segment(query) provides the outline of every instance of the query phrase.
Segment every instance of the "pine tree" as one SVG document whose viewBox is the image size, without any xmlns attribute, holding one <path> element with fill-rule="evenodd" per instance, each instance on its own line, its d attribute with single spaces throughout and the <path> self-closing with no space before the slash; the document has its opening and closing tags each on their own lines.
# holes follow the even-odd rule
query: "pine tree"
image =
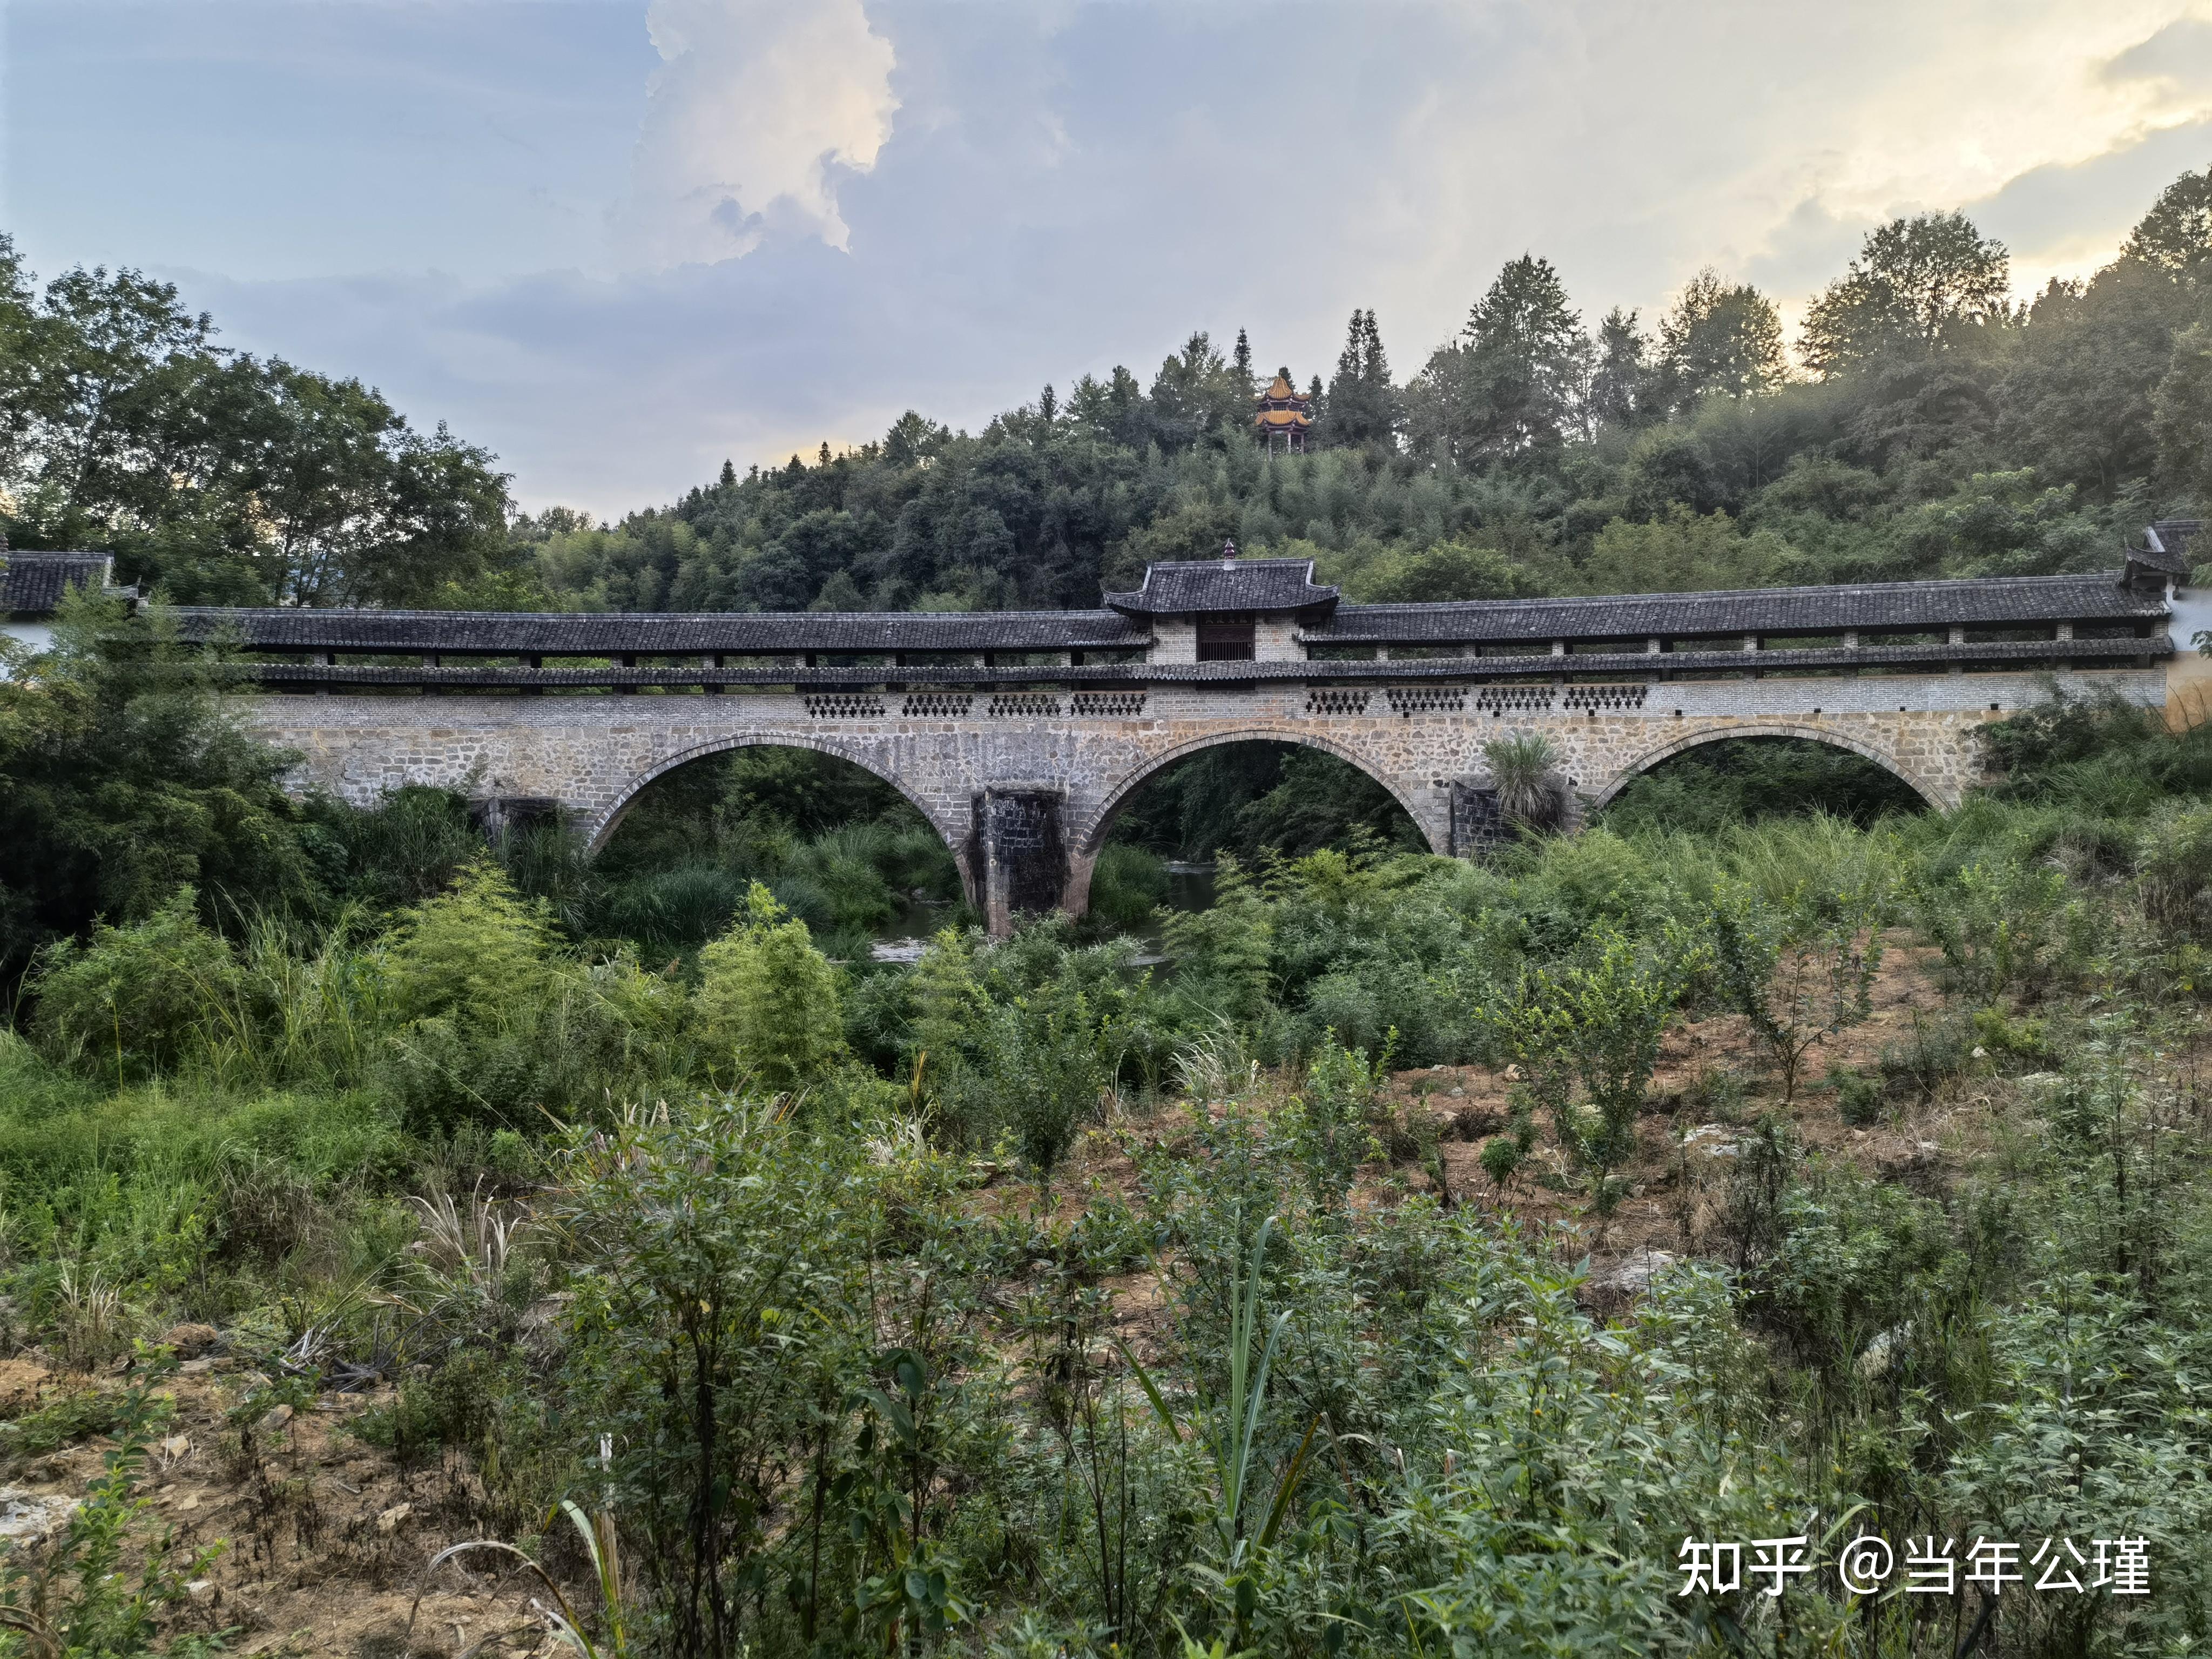
<svg viewBox="0 0 2212 1659">
<path fill-rule="evenodd" d="M 726 489 L 734 485 L 737 480 L 732 460 L 726 458 L 721 468 L 719 481 L 720 487 Z"/>
<path fill-rule="evenodd" d="M 1417 449 L 1470 465 L 1504 462 L 1525 467 L 1546 465 L 1583 426 L 1594 349 L 1549 260 L 1525 254 L 1506 264 L 1473 310 L 1460 337 L 1438 349 L 1408 393 Z"/>
<path fill-rule="evenodd" d="M 1640 327 L 1638 311 L 1614 307 L 1601 322 L 1598 336 L 1598 362 L 1591 379 L 1589 405 L 1592 420 L 1600 426 L 1629 427 L 1654 416 L 1652 379 L 1647 339 Z"/>
<path fill-rule="evenodd" d="M 1055 419 L 1058 405 L 1055 390 L 1050 383 L 1047 383 L 1042 389 L 1038 405 L 1040 416 L 1044 424 L 1049 427 Z"/>
<path fill-rule="evenodd" d="M 1252 356 L 1246 331 L 1240 327 L 1236 342 L 1232 359 L 1234 371 L 1240 380 L 1249 386 L 1252 380 Z"/>
<path fill-rule="evenodd" d="M 1363 327 L 1364 347 L 1363 377 L 1373 384 L 1387 386 L 1390 384 L 1390 374 L 1374 309 L 1370 307 L 1365 312 Z"/>
<path fill-rule="evenodd" d="M 1317 424 L 1322 443 L 1338 446 L 1367 446 L 1394 450 L 1399 422 L 1398 400 L 1390 376 L 1374 312 L 1355 309 L 1351 315 L 1345 343 Z"/>
</svg>

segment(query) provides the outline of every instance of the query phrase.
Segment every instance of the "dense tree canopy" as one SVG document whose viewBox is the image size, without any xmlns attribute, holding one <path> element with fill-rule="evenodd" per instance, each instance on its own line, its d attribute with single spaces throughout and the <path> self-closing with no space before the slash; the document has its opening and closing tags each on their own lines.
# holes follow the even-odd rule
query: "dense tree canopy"
<svg viewBox="0 0 2212 1659">
<path fill-rule="evenodd" d="M 0 507 L 15 546 L 112 548 L 125 579 L 162 585 L 177 599 L 222 603 L 434 604 L 471 592 L 507 559 L 505 481 L 487 453 L 439 429 L 422 435 L 376 392 L 361 384 L 215 347 L 211 319 L 181 309 L 175 289 L 130 270 L 72 270 L 37 289 L 7 239 L 0 238 Z"/>
</svg>

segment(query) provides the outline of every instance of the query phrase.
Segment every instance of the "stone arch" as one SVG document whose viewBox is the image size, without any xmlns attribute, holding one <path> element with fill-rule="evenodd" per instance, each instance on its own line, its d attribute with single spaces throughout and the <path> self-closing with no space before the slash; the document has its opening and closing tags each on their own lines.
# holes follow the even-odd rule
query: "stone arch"
<svg viewBox="0 0 2212 1659">
<path fill-rule="evenodd" d="M 1695 748 L 1738 738 L 1777 738 L 1810 741 L 1855 753 L 1892 774 L 1919 794 L 1933 808 L 1956 805 L 1940 787 L 1918 775 L 1881 745 L 1823 726 L 1790 721 L 1747 721 L 1739 725 L 1699 728 L 1652 748 L 1624 764 L 1601 792 L 1588 800 L 1591 811 L 1605 807 L 1631 781 L 1664 762 Z"/>
<path fill-rule="evenodd" d="M 908 783 L 867 756 L 861 744 L 841 742 L 832 736 L 783 732 L 738 733 L 688 747 L 659 761 L 629 782 L 617 799 L 590 819 L 586 846 L 593 855 L 602 849 L 643 791 L 657 779 L 693 761 L 746 747 L 775 747 L 811 750 L 854 764 L 896 790 L 943 838 L 966 881 L 969 877 L 963 836 L 958 826 L 949 826 Z"/>
<path fill-rule="evenodd" d="M 1209 748 L 1244 742 L 1271 742 L 1318 750 L 1352 766 L 1384 788 L 1437 851 L 1449 850 L 1438 842 L 1448 840 L 1448 829 L 1442 832 L 1397 780 L 1378 769 L 1352 746 L 1305 730 L 1273 726 L 1241 726 L 1203 735 L 1141 758 L 1071 835 L 1070 844 L 1079 859 L 1094 860 L 1103 846 L 1107 830 L 1138 789 L 1170 764 Z"/>
</svg>

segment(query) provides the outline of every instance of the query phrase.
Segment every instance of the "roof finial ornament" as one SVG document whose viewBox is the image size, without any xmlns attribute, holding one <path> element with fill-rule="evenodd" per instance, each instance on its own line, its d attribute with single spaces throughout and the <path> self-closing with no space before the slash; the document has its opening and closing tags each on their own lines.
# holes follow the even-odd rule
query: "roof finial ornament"
<svg viewBox="0 0 2212 1659">
<path fill-rule="evenodd" d="M 1233 563 L 1239 556 L 1233 539 L 1224 539 L 1221 557 L 1224 568 Z"/>
</svg>

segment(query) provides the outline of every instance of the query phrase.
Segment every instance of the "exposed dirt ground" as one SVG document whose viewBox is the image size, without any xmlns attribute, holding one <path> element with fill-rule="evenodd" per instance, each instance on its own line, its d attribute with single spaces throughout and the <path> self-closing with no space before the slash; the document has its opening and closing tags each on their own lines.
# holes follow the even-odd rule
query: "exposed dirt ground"
<svg viewBox="0 0 2212 1659">
<path fill-rule="evenodd" d="M 222 1543 L 222 1554 L 198 1575 L 181 1628 L 233 1632 L 232 1652 L 457 1659 L 483 1644 L 498 1652 L 550 1651 L 529 1613 L 532 1583 L 510 1571 L 473 1572 L 449 1564 L 425 1586 L 424 1565 L 443 1547 L 479 1534 L 474 1479 L 456 1463 L 410 1473 L 347 1426 L 392 1393 L 326 1395 L 297 1415 L 278 1412 L 242 1429 L 229 1418 L 259 1378 L 205 1331 L 186 1333 L 179 1351 L 210 1345 L 161 1386 L 174 1412 L 149 1460 L 143 1488 L 155 1516 L 187 1549 Z M 1389 1096 L 1401 1132 L 1431 1122 L 1452 1201 L 1540 1224 L 1565 1224 L 1592 1257 L 1592 1302 L 1616 1305 L 1634 1291 L 1653 1252 L 1694 1255 L 1709 1243 L 1743 1123 L 1777 1105 L 1777 1091 L 1738 1018 L 1680 1024 L 1668 1035 L 1625 1199 L 1608 1219 L 1593 1216 L 1547 1133 L 1511 1185 L 1499 1192 L 1479 1164 L 1485 1139 L 1505 1127 L 1508 1079 L 1478 1066 L 1397 1073 Z M 1939 1005 L 1925 950 L 1893 948 L 1875 990 L 1873 1018 L 1813 1054 L 1790 1115 L 1806 1142 L 1886 1177 L 1932 1182 L 1986 1142 L 1992 1094 L 1968 1077 L 1919 1102 L 1892 1102 L 1881 1127 L 1847 1127 L 1820 1076 L 1832 1062 L 1870 1068 Z M 100 1471 L 107 1440 L 95 1437 L 0 1473 L 0 1531 L 27 1513 L 61 1515 Z M 1054 1186 L 1059 1213 L 1072 1216 L 1094 1178 L 1132 1194 L 1137 1173 L 1121 1137 L 1157 1143 L 1188 1133 L 1188 1109 L 1173 1109 L 1089 1135 Z M 35 1348 L 0 1364 L 0 1419 L 14 1419 L 75 1389 L 118 1388 L 125 1378 L 72 1376 Z M 1386 1205 L 1435 1186 L 1412 1147 L 1425 1136 L 1399 1133 L 1402 1160 L 1364 1173 L 1355 1201 Z M 1160 1287 L 1149 1274 L 1113 1282 L 1121 1324 L 1139 1331 L 1162 1316 Z M 1022 1182 L 1003 1178 L 978 1196 L 994 1208 L 1029 1201 Z"/>
</svg>

